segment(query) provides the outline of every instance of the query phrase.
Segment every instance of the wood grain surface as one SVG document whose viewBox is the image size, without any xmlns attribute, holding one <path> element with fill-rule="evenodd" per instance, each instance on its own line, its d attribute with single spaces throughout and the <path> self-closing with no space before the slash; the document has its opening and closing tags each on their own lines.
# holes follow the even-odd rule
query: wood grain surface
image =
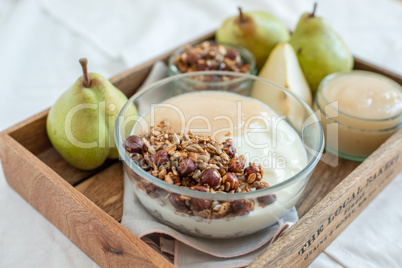
<svg viewBox="0 0 402 268">
<path fill-rule="evenodd" d="M 173 265 L 134 235 L 73 187 L 50 168 L 14 139 L 7 135 L 0 135 L 0 150 L 4 173 L 10 186 L 51 222 L 85 253 L 101 267 L 131 267 L 135 264 L 139 267 L 173 267 Z"/>
<path fill-rule="evenodd" d="M 342 159 L 328 153 L 326 153 L 326 162 L 322 161 L 319 162 L 310 179 L 301 197 L 296 204 L 296 208 L 300 219 L 302 217 L 313 207 L 329 193 L 348 175 L 361 163 Z M 339 163 L 335 166 L 333 166 L 327 163 L 333 163 L 336 161 Z"/>
<path fill-rule="evenodd" d="M 120 222 L 122 217 L 123 209 L 123 168 L 121 162 L 117 162 L 95 175 L 81 183 L 76 186 L 75 188 L 99 207 L 107 213 L 116 220 Z"/>
<path fill-rule="evenodd" d="M 401 129 L 389 139 L 352 172 L 315 206 L 310 209 L 295 225 L 273 244 L 250 265 L 250 267 L 306 267 L 319 255 L 382 190 L 394 177 L 402 171 L 402 129 Z"/>
</svg>

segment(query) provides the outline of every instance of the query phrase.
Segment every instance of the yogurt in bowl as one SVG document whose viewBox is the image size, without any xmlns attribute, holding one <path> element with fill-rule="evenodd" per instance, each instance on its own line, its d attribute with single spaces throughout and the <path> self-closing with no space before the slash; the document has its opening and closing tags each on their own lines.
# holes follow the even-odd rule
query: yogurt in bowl
<svg viewBox="0 0 402 268">
<path fill-rule="evenodd" d="M 287 91 L 289 98 L 294 98 L 305 111 L 304 121 L 311 122 L 303 128 L 293 127 L 286 115 L 277 113 L 264 103 L 254 98 L 235 93 L 218 91 L 211 88 L 172 96 L 166 92 L 177 92 L 174 87 L 178 79 L 187 79 L 192 76 L 188 74 L 166 79 L 150 87 L 142 93 L 136 95 L 128 102 L 136 104 L 140 113 L 140 117 L 131 133 L 140 138 L 143 146 L 139 154 L 126 151 L 127 148 L 124 124 L 120 120 L 116 125 L 116 136 L 119 152 L 124 161 L 124 167 L 132 182 L 137 196 L 146 209 L 159 220 L 183 232 L 202 237 L 221 238 L 239 237 L 259 231 L 273 224 L 286 214 L 298 200 L 318 160 L 323 148 L 322 131 L 318 120 L 304 103 Z M 264 83 L 273 84 L 253 76 L 224 73 L 251 80 L 251 84 Z M 212 168 L 218 178 L 214 184 L 203 179 Z M 192 162 L 190 173 L 182 174 L 179 169 L 184 162 Z M 162 93 L 170 96 L 146 105 L 143 100 L 150 100 L 152 96 L 160 97 Z M 230 176 L 234 176 L 237 184 L 228 183 Z M 242 162 L 241 168 L 234 168 L 236 161 Z M 233 154 L 229 147 L 235 148 L 237 152 Z M 164 155 L 164 160 L 160 161 L 159 155 Z M 276 90 L 286 91 L 277 86 Z M 212 75 L 221 75 L 219 71 Z M 249 170 L 258 170 L 255 174 Z"/>
</svg>

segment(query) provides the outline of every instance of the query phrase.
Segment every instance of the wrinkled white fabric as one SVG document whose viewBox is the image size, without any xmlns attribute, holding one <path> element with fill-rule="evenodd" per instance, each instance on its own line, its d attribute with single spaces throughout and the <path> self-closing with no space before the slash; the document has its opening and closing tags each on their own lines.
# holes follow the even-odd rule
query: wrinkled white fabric
<svg viewBox="0 0 402 268">
<path fill-rule="evenodd" d="M 100 73 L 107 77 L 117 74 L 180 44 L 205 33 L 219 26 L 223 19 L 236 13 L 236 6 L 241 5 L 246 10 L 260 9 L 272 12 L 293 30 L 301 13 L 311 10 L 313 0 L 300 1 L 294 0 L 244 0 L 196 1 L 174 0 L 170 1 L 154 0 L 123 0 L 115 1 L 97 0 L 77 1 L 48 0 L 28 1 L 1 0 L 0 5 L 0 131 L 52 105 L 55 101 L 81 74 L 78 58 L 88 57 L 90 71 Z M 0 267 L 97 267 L 95 263 L 10 188 L 5 182 L 4 173 L 0 171 Z M 402 221 L 402 211 L 396 204 L 401 204 L 402 176 L 398 176 L 369 206 L 313 263 L 312 267 L 400 267 L 402 263 L 401 245 L 402 229 L 398 227 Z M 319 2 L 317 14 L 326 17 L 355 55 L 402 74 L 402 2 L 398 0 L 327 0 Z M 109 8 L 109 2 L 113 4 L 113 8 Z"/>
</svg>

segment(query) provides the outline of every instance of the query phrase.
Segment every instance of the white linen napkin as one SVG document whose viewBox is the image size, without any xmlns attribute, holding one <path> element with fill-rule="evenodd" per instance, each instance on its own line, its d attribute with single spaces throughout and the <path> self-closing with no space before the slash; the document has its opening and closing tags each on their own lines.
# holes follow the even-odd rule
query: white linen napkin
<svg viewBox="0 0 402 268">
<path fill-rule="evenodd" d="M 296 209 L 292 208 L 285 216 L 272 226 L 254 234 L 245 237 L 229 239 L 208 239 L 195 237 L 181 233 L 161 223 L 150 214 L 147 211 L 141 204 L 133 191 L 133 186 L 125 173 L 124 184 L 123 217 L 121 223 L 137 236 L 141 238 L 155 249 L 173 260 L 174 264 L 180 267 L 242 267 L 252 262 L 268 245 L 274 241 L 297 221 L 298 217 Z M 162 62 L 156 62 L 149 75 L 143 84 L 141 88 L 167 76 L 167 66 Z"/>
</svg>

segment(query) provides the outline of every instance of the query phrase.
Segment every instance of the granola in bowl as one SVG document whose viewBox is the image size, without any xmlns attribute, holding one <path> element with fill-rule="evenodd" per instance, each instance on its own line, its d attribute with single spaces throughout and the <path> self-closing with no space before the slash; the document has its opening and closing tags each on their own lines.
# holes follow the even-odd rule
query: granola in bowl
<svg viewBox="0 0 402 268">
<path fill-rule="evenodd" d="M 263 189 L 269 187 L 268 183 L 261 180 L 263 176 L 263 169 L 252 162 L 245 166 L 245 159 L 243 155 L 238 156 L 232 140 L 228 138 L 223 143 L 208 137 L 195 135 L 190 131 L 186 133 L 176 133 L 166 119 L 157 126 L 151 127 L 149 131 L 140 136 L 133 135 L 127 138 L 123 145 L 130 157 L 135 163 L 152 176 L 178 187 L 209 193 L 225 193 L 229 194 L 247 192 Z M 242 200 L 221 202 L 190 197 L 169 192 L 165 197 L 177 211 L 209 219 L 223 218 L 229 214 L 240 216 L 246 215 L 255 208 L 254 200 Z M 265 206 L 275 202 L 277 195 L 273 194 L 258 199 L 259 205 Z M 156 187 L 151 190 L 144 185 L 141 189 L 151 196 L 155 196 Z"/>
<path fill-rule="evenodd" d="M 255 74 L 256 72 L 254 56 L 249 51 L 244 48 L 230 44 L 219 43 L 215 41 L 202 41 L 204 42 L 190 46 L 188 45 L 174 53 L 169 60 L 169 75 L 173 75 L 181 73 L 189 73 L 201 71 L 227 71 L 239 73 L 246 73 Z M 206 77 L 193 77 L 195 80 L 207 82 L 224 82 L 232 79 L 235 77 L 222 75 L 223 76 L 214 75 Z"/>
</svg>

